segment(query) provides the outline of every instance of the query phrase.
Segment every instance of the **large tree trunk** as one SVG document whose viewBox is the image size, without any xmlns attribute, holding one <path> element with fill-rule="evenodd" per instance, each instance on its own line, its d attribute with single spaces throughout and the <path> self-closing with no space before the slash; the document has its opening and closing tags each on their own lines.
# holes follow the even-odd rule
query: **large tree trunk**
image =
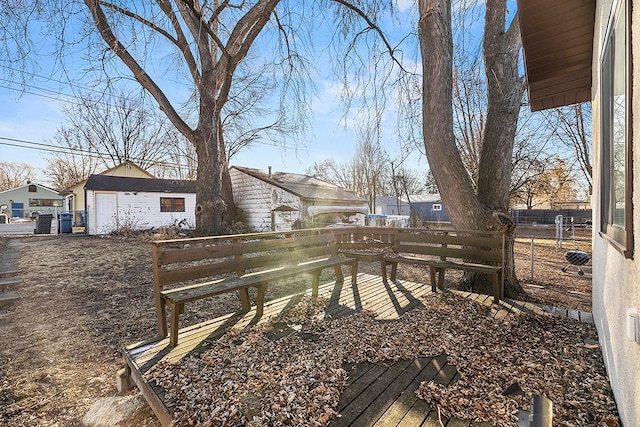
<svg viewBox="0 0 640 427">
<path fill-rule="evenodd" d="M 196 151 L 198 159 L 196 191 L 196 235 L 221 235 L 223 230 L 223 217 L 226 210 L 223 194 L 223 168 L 226 163 L 220 161 L 224 156 L 224 152 L 220 150 L 220 141 L 221 137 L 220 128 L 217 124 L 220 120 L 220 115 L 216 111 L 214 100 L 208 103 L 206 95 L 201 102 L 199 126 L 196 130 L 196 140 L 192 141 L 196 147 Z"/>
<path fill-rule="evenodd" d="M 476 229 L 484 228 L 486 213 L 478 200 L 455 143 L 453 128 L 452 90 L 453 84 L 453 47 L 451 23 L 451 7 L 450 0 L 419 0 L 419 36 L 423 68 L 423 135 L 427 158 L 436 183 L 453 224 L 459 228 Z"/>
<path fill-rule="evenodd" d="M 511 182 L 511 168 L 518 118 L 525 86 L 524 78 L 520 76 L 518 69 L 521 40 L 517 15 L 505 32 L 506 0 L 487 0 L 483 44 L 483 54 L 487 84 L 487 118 L 484 130 L 478 173 L 478 197 L 480 202 L 492 211 L 500 214 L 508 224 L 506 238 L 505 295 L 514 296 L 524 293 L 515 275 L 514 252 L 514 238 L 515 226 L 508 217 L 509 193 Z"/>
<path fill-rule="evenodd" d="M 488 183 L 498 179 L 508 182 L 503 195 L 501 187 L 488 192 L 492 196 L 484 195 L 480 198 L 475 192 L 470 178 L 457 149 L 453 132 L 453 110 L 452 103 L 453 75 L 453 45 L 451 23 L 451 0 L 419 0 L 419 38 L 421 49 L 423 69 L 423 132 L 426 154 L 443 201 L 446 206 L 453 225 L 458 229 L 491 230 L 504 230 L 509 237 L 506 273 L 509 281 L 505 289 L 505 295 L 514 297 L 520 294 L 521 289 L 515 279 L 513 256 L 512 222 L 506 213 L 505 205 L 497 205 L 492 202 L 496 194 L 500 193 L 499 201 L 508 201 L 510 166 L 513 142 L 513 134 L 508 153 L 498 153 L 502 142 L 498 140 L 485 139 L 483 145 L 497 145 L 497 147 L 487 147 L 487 154 L 492 153 L 496 156 L 508 156 L 498 162 L 495 169 L 488 168 L 480 169 L 479 174 L 489 174 L 482 179 Z M 495 6 L 502 0 L 488 1 L 487 9 Z M 497 126 L 490 126 L 488 117 L 486 126 L 495 132 Z M 495 162 L 496 158 L 484 157 Z M 494 10 L 486 12 L 493 16 Z"/>
</svg>

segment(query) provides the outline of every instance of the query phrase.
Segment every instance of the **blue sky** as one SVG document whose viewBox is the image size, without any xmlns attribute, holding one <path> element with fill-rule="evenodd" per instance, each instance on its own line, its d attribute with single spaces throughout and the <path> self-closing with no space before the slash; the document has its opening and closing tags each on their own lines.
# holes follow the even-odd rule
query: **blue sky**
<svg viewBox="0 0 640 427">
<path fill-rule="evenodd" d="M 45 58 L 39 63 L 40 69 L 28 77 L 26 88 L 12 81 L 5 66 L 0 63 L 0 154 L 0 161 L 27 163 L 39 168 L 46 167 L 46 159 L 52 153 L 35 148 L 47 148 L 40 144 L 50 144 L 56 131 L 65 122 L 64 105 L 73 101 L 73 93 L 85 88 L 88 82 L 80 80 L 66 84 L 44 77 L 51 74 L 51 61 Z M 347 161 L 353 156 L 357 141 L 356 131 L 351 123 L 358 120 L 357 113 L 351 112 L 345 124 L 343 109 L 339 101 L 338 85 L 327 72 L 316 84 L 317 92 L 312 104 L 313 115 L 311 120 L 312 126 L 305 140 L 296 145 L 286 141 L 274 145 L 269 142 L 258 143 L 237 155 L 231 164 L 264 169 L 271 165 L 274 170 L 302 173 L 315 162 L 329 157 L 339 161 Z M 382 141 L 386 151 L 392 156 L 398 153 L 398 142 L 394 132 L 395 118 L 392 111 L 384 115 Z M 426 160 L 416 152 L 408 161 L 408 166 L 427 172 Z M 413 0 L 398 1 L 399 20 L 405 18 L 413 4 Z M 33 179 L 43 181 L 45 177 L 41 176 Z M 409 26 L 417 24 L 408 21 Z M 415 31 L 414 27 L 406 31 Z"/>
</svg>

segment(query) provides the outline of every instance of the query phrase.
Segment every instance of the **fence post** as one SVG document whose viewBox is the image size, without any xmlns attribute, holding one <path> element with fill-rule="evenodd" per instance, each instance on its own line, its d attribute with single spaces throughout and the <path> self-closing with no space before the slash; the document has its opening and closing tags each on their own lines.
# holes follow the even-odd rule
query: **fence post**
<svg viewBox="0 0 640 427">
<path fill-rule="evenodd" d="M 532 234 L 531 239 L 530 255 L 531 261 L 530 278 L 530 282 L 533 283 L 534 271 L 534 237 Z"/>
<path fill-rule="evenodd" d="M 562 248 L 563 230 L 563 216 L 558 214 L 555 218 L 556 232 L 556 251 L 560 248 Z"/>
</svg>

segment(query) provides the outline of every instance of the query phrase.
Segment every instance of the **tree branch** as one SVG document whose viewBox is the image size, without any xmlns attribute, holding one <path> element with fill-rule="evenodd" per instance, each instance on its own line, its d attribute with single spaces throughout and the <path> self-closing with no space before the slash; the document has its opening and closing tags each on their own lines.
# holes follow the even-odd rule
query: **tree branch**
<svg viewBox="0 0 640 427">
<path fill-rule="evenodd" d="M 193 130 L 184 122 L 164 93 L 151 77 L 147 74 L 113 32 L 101 6 L 99 0 L 83 0 L 89 10 L 92 16 L 101 36 L 108 46 L 123 62 L 130 70 L 133 74 L 135 79 L 151 94 L 158 103 L 160 108 L 179 131 L 189 140 L 194 140 L 194 135 Z"/>
<path fill-rule="evenodd" d="M 123 8 L 112 3 L 100 0 L 99 4 L 104 7 L 112 10 L 128 17 L 148 27 L 154 31 L 162 35 L 170 41 L 175 44 L 177 44 L 177 40 L 170 34 L 165 30 L 154 23 L 146 19 L 139 15 L 134 13 L 129 10 Z"/>
<path fill-rule="evenodd" d="M 411 74 L 394 55 L 395 49 L 391 45 L 387 39 L 383 32 L 361 9 L 356 6 L 345 0 L 330 0 L 342 5 L 348 9 L 354 12 L 362 18 L 366 22 L 370 29 L 374 30 L 379 36 L 383 42 L 386 47 L 389 54 L 391 58 L 399 67 L 402 71 L 408 74 Z"/>
</svg>

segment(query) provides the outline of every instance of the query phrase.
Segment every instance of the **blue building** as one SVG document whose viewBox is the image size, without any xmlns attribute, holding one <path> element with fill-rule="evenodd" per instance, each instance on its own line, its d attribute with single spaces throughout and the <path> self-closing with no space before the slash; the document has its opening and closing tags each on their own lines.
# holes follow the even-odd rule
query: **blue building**
<svg viewBox="0 0 640 427">
<path fill-rule="evenodd" d="M 411 215 L 414 221 L 431 222 L 451 222 L 445 209 L 441 199 L 440 194 L 425 194 L 423 195 L 410 195 L 406 201 L 410 204 L 411 210 Z"/>
</svg>

